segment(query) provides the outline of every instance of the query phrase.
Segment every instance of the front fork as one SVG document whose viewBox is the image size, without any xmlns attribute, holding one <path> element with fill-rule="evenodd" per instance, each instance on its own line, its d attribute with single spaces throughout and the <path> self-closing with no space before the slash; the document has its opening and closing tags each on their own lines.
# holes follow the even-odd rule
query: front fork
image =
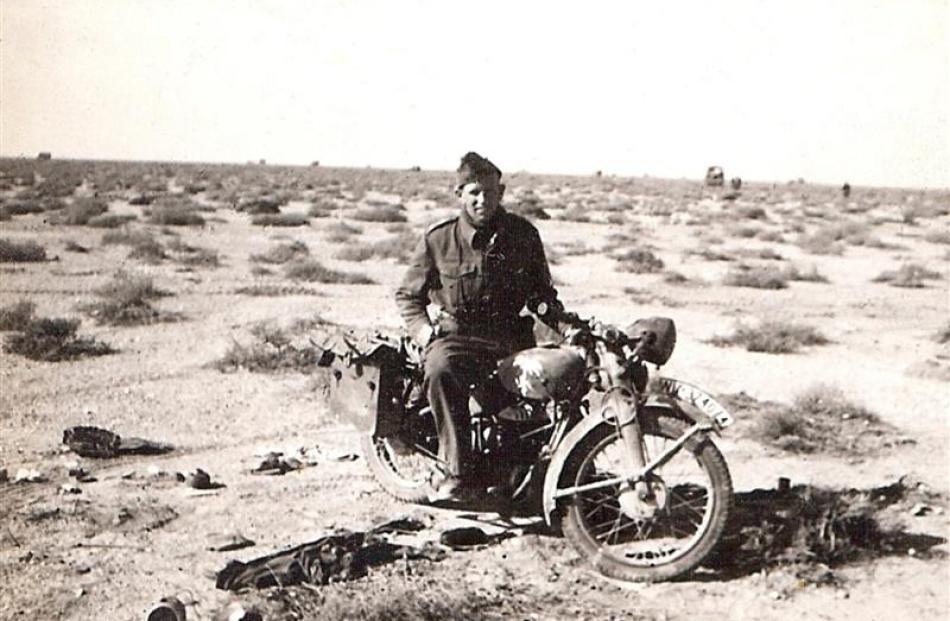
<svg viewBox="0 0 950 621">
<path fill-rule="evenodd" d="M 624 476 L 629 480 L 635 478 L 647 465 L 639 413 L 640 405 L 636 395 L 625 387 L 617 386 L 608 390 L 604 397 L 603 414 L 605 420 L 612 420 L 617 429 L 624 448 L 623 455 Z M 655 496 L 649 481 L 643 478 L 639 478 L 634 482 L 632 490 L 636 495 L 635 502 L 641 512 L 651 513 L 656 509 Z"/>
</svg>

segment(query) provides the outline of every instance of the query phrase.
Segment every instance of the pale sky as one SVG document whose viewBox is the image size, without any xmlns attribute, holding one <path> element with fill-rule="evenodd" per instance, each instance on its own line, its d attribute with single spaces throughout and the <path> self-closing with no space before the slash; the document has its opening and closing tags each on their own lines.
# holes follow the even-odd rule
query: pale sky
<svg viewBox="0 0 950 621">
<path fill-rule="evenodd" d="M 950 0 L 876 0 L 680 2 L 433 1 L 49 0 L 0 0 L 0 155 L 15 156 L 50 151 L 57 157 L 241 162 L 265 158 L 272 163 L 397 167 L 454 168 L 463 152 L 477 149 L 507 171 L 701 177 L 709 164 L 723 165 L 727 176 L 780 181 L 796 178 L 838 184 L 950 187 Z"/>
</svg>

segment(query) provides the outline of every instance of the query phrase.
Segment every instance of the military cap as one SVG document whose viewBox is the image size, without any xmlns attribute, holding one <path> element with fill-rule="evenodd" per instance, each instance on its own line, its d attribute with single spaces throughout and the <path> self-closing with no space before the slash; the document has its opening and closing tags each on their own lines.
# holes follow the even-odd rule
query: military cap
<svg viewBox="0 0 950 621">
<path fill-rule="evenodd" d="M 493 175 L 500 179 L 503 173 L 489 160 L 474 152 L 467 152 L 461 159 L 460 165 L 457 170 L 460 184 L 476 181 L 477 179 L 486 175 Z"/>
</svg>

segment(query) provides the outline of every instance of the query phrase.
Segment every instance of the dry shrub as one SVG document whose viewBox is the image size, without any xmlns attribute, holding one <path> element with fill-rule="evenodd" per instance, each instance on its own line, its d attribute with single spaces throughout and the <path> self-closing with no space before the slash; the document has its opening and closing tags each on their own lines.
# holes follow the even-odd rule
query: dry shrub
<svg viewBox="0 0 950 621">
<path fill-rule="evenodd" d="M 89 248 L 85 247 L 78 243 L 73 240 L 67 240 L 64 245 L 64 250 L 70 252 L 74 252 L 78 253 L 85 254 L 89 252 Z"/>
<path fill-rule="evenodd" d="M 39 262 L 47 261 L 47 257 L 45 248 L 36 242 L 31 240 L 19 242 L 4 239 L 0 239 L 0 263 Z"/>
<path fill-rule="evenodd" d="M 937 333 L 935 333 L 934 338 L 937 343 L 942 344 L 950 343 L 950 322 L 947 322 L 943 327 L 939 329 Z"/>
<path fill-rule="evenodd" d="M 741 264 L 729 270 L 723 280 L 723 285 L 774 290 L 788 288 L 788 276 L 784 270 L 773 267 L 753 267 Z"/>
<path fill-rule="evenodd" d="M 319 348 L 312 346 L 299 347 L 294 345 L 287 331 L 268 322 L 254 324 L 250 330 L 253 340 L 246 345 L 234 340 L 226 355 L 212 365 L 220 371 L 226 372 L 244 369 L 254 372 L 280 372 L 293 371 L 307 373 L 315 370 L 323 352 Z"/>
<path fill-rule="evenodd" d="M 764 220 L 767 216 L 765 209 L 760 206 L 741 206 L 736 210 L 736 214 L 739 218 L 755 220 Z"/>
<path fill-rule="evenodd" d="M 217 251 L 211 249 L 194 246 L 192 246 L 177 239 L 172 239 L 167 246 L 168 250 L 174 255 L 173 258 L 183 265 L 194 267 L 208 267 L 215 268 L 220 266 L 221 264 Z"/>
<path fill-rule="evenodd" d="M 262 226 L 289 227 L 305 226 L 309 224 L 309 216 L 305 214 L 290 213 L 286 214 L 282 213 L 274 214 L 261 214 L 253 216 L 251 220 L 252 225 Z"/>
<path fill-rule="evenodd" d="M 236 294 L 258 297 L 274 297 L 298 295 L 317 296 L 322 294 L 311 288 L 289 285 L 258 284 L 254 285 L 246 286 L 235 289 Z"/>
<path fill-rule="evenodd" d="M 310 254 L 309 249 L 305 243 L 301 241 L 292 241 L 294 242 L 282 243 L 273 247 L 264 254 L 251 255 L 251 261 L 273 264 L 283 264 L 290 261 L 306 257 Z"/>
<path fill-rule="evenodd" d="M 725 233 L 727 236 L 748 239 L 756 238 L 760 233 L 762 229 L 754 225 L 748 225 L 738 224 L 740 225 L 731 226 L 726 228 Z"/>
<path fill-rule="evenodd" d="M 828 283 L 829 279 L 818 271 L 817 266 L 813 265 L 807 270 L 798 268 L 797 266 L 792 265 L 784 267 L 784 273 L 787 279 L 791 281 L 798 281 L 822 283 Z"/>
<path fill-rule="evenodd" d="M 618 271 L 635 273 L 653 273 L 661 271 L 664 266 L 664 262 L 650 250 L 633 248 L 616 254 L 613 257 L 617 262 L 616 268 Z"/>
<path fill-rule="evenodd" d="M 708 261 L 717 261 L 730 262 L 735 260 L 735 257 L 723 251 L 716 250 L 711 248 L 702 248 L 687 251 L 687 255 L 695 256 Z"/>
<path fill-rule="evenodd" d="M 329 201 L 319 201 L 314 203 L 308 208 L 307 215 L 314 218 L 321 218 L 330 217 L 338 208 L 336 204 Z"/>
<path fill-rule="evenodd" d="M 334 253 L 333 258 L 348 261 L 362 261 L 373 258 L 378 259 L 386 259 L 391 258 L 406 262 L 412 255 L 413 251 L 419 242 L 419 235 L 411 231 L 407 231 L 372 243 L 345 246 Z"/>
<path fill-rule="evenodd" d="M 771 320 L 762 322 L 755 327 L 742 325 L 737 326 L 732 334 L 728 336 L 718 336 L 711 339 L 710 343 L 720 347 L 731 346 L 740 346 L 751 352 L 760 352 L 776 354 L 793 353 L 803 346 L 823 345 L 829 342 L 816 328 L 784 321 Z"/>
<path fill-rule="evenodd" d="M 495 621 L 508 618 L 528 618 L 514 611 L 526 611 L 525 603 L 512 601 L 516 594 L 512 588 L 506 588 L 503 594 L 465 584 L 449 584 L 443 579 L 386 575 L 365 579 L 355 583 L 341 583 L 328 585 L 317 590 L 294 587 L 269 593 L 266 599 L 260 597 L 258 606 L 265 618 L 277 620 L 302 619 L 320 619 L 324 621 L 348 621 L 358 619 L 362 621 Z M 556 604 L 549 597 L 548 606 Z"/>
<path fill-rule="evenodd" d="M 351 240 L 354 236 L 362 234 L 363 230 L 359 227 L 348 223 L 344 221 L 340 220 L 327 225 L 324 231 L 328 240 L 335 243 L 341 243 Z"/>
<path fill-rule="evenodd" d="M 837 255 L 842 254 L 846 245 L 864 246 L 870 243 L 882 243 L 873 241 L 869 233 L 869 228 L 867 224 L 854 221 L 847 221 L 826 226 L 813 233 L 800 236 L 796 243 L 804 250 L 812 254 L 827 255 Z"/>
<path fill-rule="evenodd" d="M 591 221 L 591 218 L 589 212 L 589 208 L 579 205 L 573 205 L 562 212 L 559 219 L 572 222 L 587 223 Z"/>
<path fill-rule="evenodd" d="M 21 300 L 9 306 L 0 307 L 0 331 L 21 331 L 25 330 L 35 314 L 36 304 L 27 300 Z"/>
<path fill-rule="evenodd" d="M 149 264 L 157 264 L 168 258 L 168 256 L 161 243 L 153 239 L 136 244 L 132 247 L 129 253 L 128 258 L 142 261 Z"/>
<path fill-rule="evenodd" d="M 31 200 L 17 200 L 3 205 L 3 211 L 10 216 L 24 215 L 44 212 L 48 210 L 39 201 Z M 60 204 L 54 208 L 60 208 L 64 205 Z"/>
<path fill-rule="evenodd" d="M 91 219 L 107 212 L 108 206 L 106 202 L 101 199 L 92 197 L 76 198 L 72 203 L 50 217 L 50 223 L 60 225 L 74 225 L 76 226 L 88 224 Z"/>
<path fill-rule="evenodd" d="M 160 199 L 147 208 L 146 213 L 149 223 L 164 226 L 202 226 L 205 222 L 204 218 L 199 212 L 204 208 L 189 197 L 181 196 L 167 196 Z"/>
<path fill-rule="evenodd" d="M 407 217 L 403 212 L 404 208 L 387 205 L 378 205 L 359 208 L 350 216 L 355 220 L 370 222 L 407 222 Z"/>
<path fill-rule="evenodd" d="M 83 306 L 82 310 L 101 324 L 120 326 L 143 325 L 159 322 L 176 320 L 180 318 L 177 314 L 161 311 L 152 307 L 150 300 L 171 295 L 170 293 L 155 287 L 152 280 L 146 277 L 139 277 L 123 272 L 118 272 L 112 281 L 98 289 L 95 294 L 101 299 Z"/>
<path fill-rule="evenodd" d="M 681 273 L 674 271 L 667 271 L 663 277 L 663 281 L 669 284 L 682 285 L 688 284 L 692 281 L 690 279 Z"/>
<path fill-rule="evenodd" d="M 121 245 L 134 246 L 152 241 L 153 239 L 152 235 L 148 232 L 129 229 L 124 229 L 116 231 L 109 231 L 102 235 L 101 242 L 102 245 Z"/>
<path fill-rule="evenodd" d="M 723 396 L 722 403 L 737 415 L 737 432 L 767 446 L 793 453 L 822 453 L 834 455 L 868 456 L 877 454 L 883 449 L 913 442 L 899 434 L 898 430 L 884 422 L 863 406 L 849 400 L 838 387 L 818 383 L 797 395 L 792 406 L 773 402 L 761 402 L 743 393 Z"/>
<path fill-rule="evenodd" d="M 243 197 L 237 203 L 235 207 L 237 211 L 245 212 L 245 213 L 262 215 L 267 214 L 279 214 L 281 206 L 287 202 L 283 197 L 270 195 Z"/>
<path fill-rule="evenodd" d="M 923 239 L 931 243 L 947 245 L 950 244 L 950 231 L 946 230 L 935 230 L 924 235 Z"/>
<path fill-rule="evenodd" d="M 91 337 L 81 337 L 76 334 L 80 321 L 75 319 L 53 318 L 33 318 L 29 322 L 22 331 L 10 335 L 6 338 L 4 346 L 6 351 L 20 355 L 33 360 L 55 362 L 91 356 L 99 356 L 113 353 L 116 351 L 108 345 L 98 341 Z"/>
<path fill-rule="evenodd" d="M 374 280 L 365 275 L 338 271 L 327 267 L 315 259 L 302 259 L 291 262 L 287 266 L 285 272 L 286 277 L 295 280 L 302 280 L 308 282 L 317 282 L 331 284 L 375 284 Z"/>
<path fill-rule="evenodd" d="M 90 218 L 86 224 L 91 227 L 98 228 L 104 228 L 113 229 L 122 226 L 131 221 L 136 219 L 136 216 L 132 214 L 118 214 L 104 213 Z"/>
<path fill-rule="evenodd" d="M 897 271 L 885 271 L 874 277 L 871 281 L 877 283 L 884 282 L 896 287 L 911 288 L 922 288 L 926 286 L 925 280 L 934 280 L 941 279 L 942 275 L 938 272 L 930 270 L 921 265 L 913 263 L 903 264 Z"/>
</svg>

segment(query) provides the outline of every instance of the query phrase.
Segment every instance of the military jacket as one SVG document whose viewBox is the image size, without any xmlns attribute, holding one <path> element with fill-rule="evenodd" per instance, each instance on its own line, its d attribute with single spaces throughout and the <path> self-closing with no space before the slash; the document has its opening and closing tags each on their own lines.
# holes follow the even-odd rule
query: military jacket
<svg viewBox="0 0 950 621">
<path fill-rule="evenodd" d="M 519 317 L 519 312 L 530 299 L 556 300 L 557 294 L 553 286 L 542 243 L 537 229 L 524 218 L 500 209 L 490 226 L 483 229 L 476 228 L 463 217 L 455 216 L 428 227 L 415 251 L 411 263 L 395 296 L 400 312 L 412 333 L 416 333 L 430 320 L 425 310 L 430 302 L 440 306 L 447 321 L 437 322 L 443 331 L 506 340 L 530 337 L 532 322 Z"/>
</svg>

